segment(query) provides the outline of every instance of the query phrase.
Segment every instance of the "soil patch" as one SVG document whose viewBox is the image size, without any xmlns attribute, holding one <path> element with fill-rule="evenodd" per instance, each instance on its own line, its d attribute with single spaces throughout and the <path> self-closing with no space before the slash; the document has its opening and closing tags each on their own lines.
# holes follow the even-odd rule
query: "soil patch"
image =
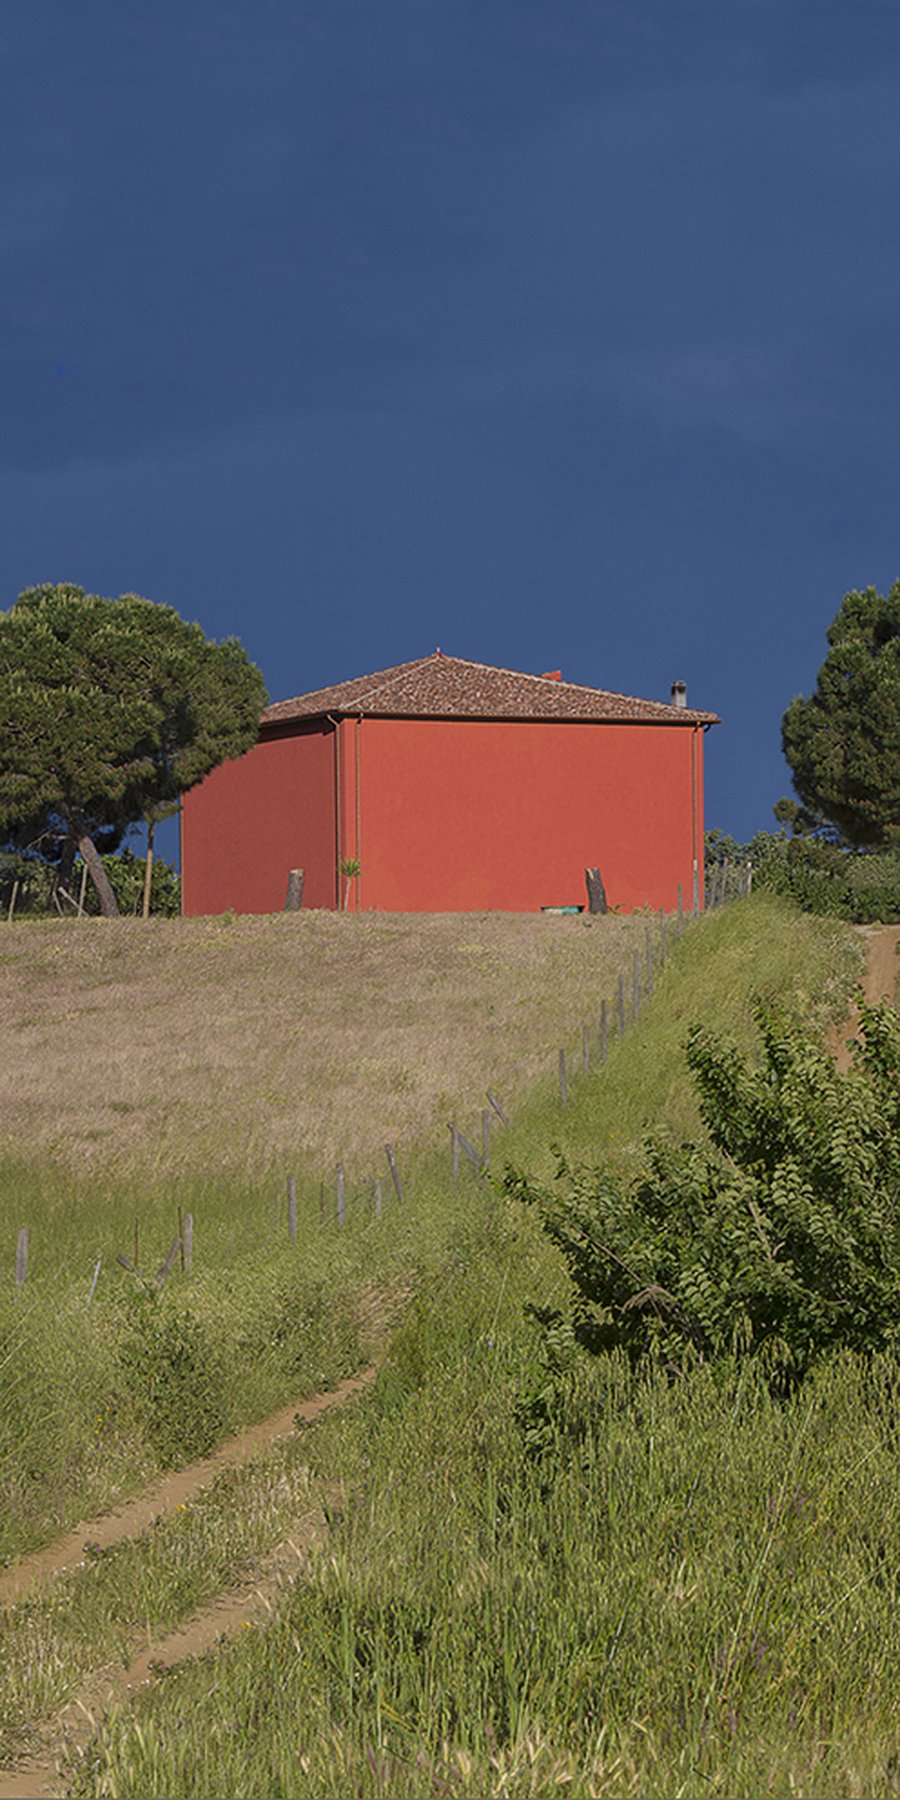
<svg viewBox="0 0 900 1800">
<path fill-rule="evenodd" d="M 896 1005 L 897 986 L 900 979 L 900 958 L 897 951 L 900 946 L 900 926 L 868 926 L 860 928 L 866 947 L 867 964 L 863 984 L 863 999 L 868 1006 L 884 999 Z M 859 1013 L 855 1007 L 850 1016 L 833 1034 L 830 1045 L 839 1069 L 845 1072 L 852 1066 L 851 1043 L 858 1039 Z"/>
</svg>

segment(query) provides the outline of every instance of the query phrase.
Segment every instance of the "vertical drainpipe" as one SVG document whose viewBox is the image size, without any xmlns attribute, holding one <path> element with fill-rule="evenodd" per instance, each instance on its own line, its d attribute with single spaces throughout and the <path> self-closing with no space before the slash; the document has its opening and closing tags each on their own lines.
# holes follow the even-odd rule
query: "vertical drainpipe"
<svg viewBox="0 0 900 1800">
<path fill-rule="evenodd" d="M 694 912 L 699 912 L 700 898 L 699 849 L 698 842 L 698 792 L 697 740 L 698 728 L 695 724 L 692 728 L 691 743 L 691 796 L 692 818 L 693 901 Z"/>
<path fill-rule="evenodd" d="M 336 910 L 341 911 L 341 876 L 340 871 L 341 859 L 341 769 L 339 719 L 327 713 L 326 717 L 332 725 L 334 732 L 335 829 L 336 833 L 335 858 L 335 880 Z"/>
<path fill-rule="evenodd" d="M 360 765 L 360 744 L 362 715 L 358 714 L 356 721 L 355 748 L 355 858 L 361 869 L 361 853 L 360 849 L 361 835 Z M 356 879 L 356 912 L 361 911 L 361 883 L 362 877 L 361 872 Z"/>
</svg>

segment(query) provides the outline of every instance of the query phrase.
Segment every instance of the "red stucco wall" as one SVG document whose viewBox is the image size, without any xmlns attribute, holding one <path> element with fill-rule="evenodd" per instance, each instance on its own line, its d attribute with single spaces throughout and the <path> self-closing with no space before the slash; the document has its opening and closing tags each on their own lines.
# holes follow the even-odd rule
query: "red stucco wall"
<svg viewBox="0 0 900 1800">
<path fill-rule="evenodd" d="M 334 907 L 336 887 L 334 728 L 319 723 L 282 735 L 269 736 L 240 759 L 223 764 L 184 798 L 182 820 L 183 911 L 187 914 L 217 913 L 231 909 L 237 912 L 264 913 L 282 909 L 291 868 L 305 869 L 303 907 Z"/>
<path fill-rule="evenodd" d="M 586 901 L 584 868 L 599 864 L 611 905 L 675 908 L 680 881 L 686 907 L 693 901 L 693 855 L 698 855 L 702 882 L 702 731 L 689 726 L 367 719 L 341 721 L 341 775 L 342 855 L 358 856 L 363 869 L 350 903 L 364 910 L 527 910 Z"/>
</svg>

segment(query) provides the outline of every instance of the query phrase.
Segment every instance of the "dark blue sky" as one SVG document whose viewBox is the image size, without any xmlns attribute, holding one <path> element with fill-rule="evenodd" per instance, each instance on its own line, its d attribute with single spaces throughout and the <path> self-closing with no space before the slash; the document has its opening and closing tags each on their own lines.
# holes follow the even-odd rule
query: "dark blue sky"
<svg viewBox="0 0 900 1800">
<path fill-rule="evenodd" d="M 173 605 L 213 635 L 239 634 L 276 699 L 434 650 L 660 698 L 683 677 L 692 703 L 724 716 L 708 743 L 708 823 L 749 836 L 790 784 L 780 753 L 780 716 L 793 693 L 810 689 L 825 652 L 825 629 L 850 586 L 888 586 L 900 572 L 900 7 L 895 0 L 447 0 L 113 0 L 35 0 L 0 12 L 2 215 L 0 474 L 5 607 L 26 584 L 67 579 L 106 594 L 132 589 Z"/>
</svg>

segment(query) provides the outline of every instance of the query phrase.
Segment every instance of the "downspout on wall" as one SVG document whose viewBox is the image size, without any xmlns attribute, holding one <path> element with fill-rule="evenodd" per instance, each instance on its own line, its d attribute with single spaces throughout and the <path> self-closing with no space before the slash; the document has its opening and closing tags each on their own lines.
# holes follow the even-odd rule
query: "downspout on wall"
<svg viewBox="0 0 900 1800">
<path fill-rule="evenodd" d="M 341 907 L 341 768 L 339 718 L 327 713 L 326 718 L 332 726 L 334 734 L 335 842 L 335 907 L 340 913 Z"/>
<path fill-rule="evenodd" d="M 355 883 L 356 913 L 361 910 L 361 824 L 360 773 L 360 747 L 362 715 L 358 714 L 356 721 L 355 746 L 355 859 L 360 870 Z"/>
<path fill-rule="evenodd" d="M 693 910 L 696 915 L 700 909 L 700 877 L 698 843 L 698 777 L 697 742 L 698 728 L 695 724 L 692 728 L 691 743 L 691 788 L 692 848 L 693 900 Z"/>
</svg>

